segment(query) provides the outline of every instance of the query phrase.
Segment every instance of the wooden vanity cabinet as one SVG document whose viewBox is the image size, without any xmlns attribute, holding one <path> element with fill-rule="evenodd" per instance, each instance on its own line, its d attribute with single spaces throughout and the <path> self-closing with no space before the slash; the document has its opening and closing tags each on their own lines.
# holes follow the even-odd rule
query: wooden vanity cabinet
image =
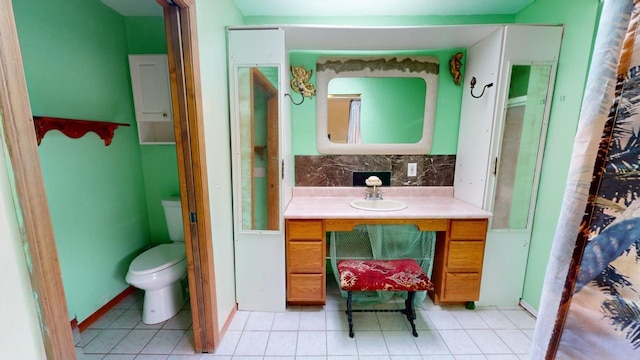
<svg viewBox="0 0 640 360">
<path fill-rule="evenodd" d="M 487 219 L 476 219 L 468 220 L 464 219 L 456 220 L 451 219 L 449 223 L 449 230 L 445 232 L 439 232 L 436 246 L 432 280 L 436 289 L 430 295 L 436 304 L 443 303 L 477 301 L 479 297 L 487 227 Z"/>
<path fill-rule="evenodd" d="M 355 225 L 367 223 L 386 224 L 416 224 L 421 231 L 435 231 L 437 235 L 434 263 L 431 279 L 434 284 L 435 290 L 429 294 L 436 304 L 445 303 L 456 303 L 477 301 L 479 297 L 488 219 L 312 219 L 286 219 L 286 263 L 287 285 L 287 302 L 291 304 L 312 305 L 325 303 L 326 295 L 326 231 L 351 231 Z"/>
<path fill-rule="evenodd" d="M 324 220 L 299 220 L 287 219 L 285 223 L 286 229 L 286 263 L 287 285 L 287 303 L 292 304 L 324 304 L 326 297 L 326 254 Z"/>
</svg>

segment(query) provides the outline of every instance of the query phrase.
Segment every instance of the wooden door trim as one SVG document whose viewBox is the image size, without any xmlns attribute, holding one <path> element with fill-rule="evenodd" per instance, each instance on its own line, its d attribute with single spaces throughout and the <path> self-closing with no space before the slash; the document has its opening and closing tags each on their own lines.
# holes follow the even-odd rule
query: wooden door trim
<svg viewBox="0 0 640 360">
<path fill-rule="evenodd" d="M 205 153 L 199 59 L 197 40 L 195 5 L 193 1 L 181 0 L 173 0 L 173 4 L 169 4 L 164 0 L 157 0 L 164 10 L 169 69 L 176 140 L 176 147 L 185 236 L 188 275 L 194 336 L 194 347 L 196 352 L 213 352 L 220 341 L 218 321 L 212 236 L 211 231 L 207 171 Z"/>
<path fill-rule="evenodd" d="M 47 359 L 58 360 L 75 359 L 75 352 L 64 292 L 51 219 L 44 184 L 32 117 L 15 21 L 11 1 L 0 1 L 0 106 L 4 136 L 13 176 L 13 180 L 18 202 L 16 212 L 20 214 L 22 239 L 29 268 L 29 275 L 35 303 L 40 317 L 40 325 L 44 348 Z"/>
</svg>

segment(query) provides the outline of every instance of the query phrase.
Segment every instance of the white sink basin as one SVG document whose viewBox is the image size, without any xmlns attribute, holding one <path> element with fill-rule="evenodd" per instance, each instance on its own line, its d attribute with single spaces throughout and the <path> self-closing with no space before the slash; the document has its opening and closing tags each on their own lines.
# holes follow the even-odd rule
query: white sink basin
<svg viewBox="0 0 640 360">
<path fill-rule="evenodd" d="M 376 211 L 393 211 L 405 209 L 408 206 L 403 202 L 401 201 L 384 199 L 380 200 L 372 200 L 358 199 L 360 200 L 355 200 L 350 203 L 351 207 L 363 210 Z"/>
</svg>

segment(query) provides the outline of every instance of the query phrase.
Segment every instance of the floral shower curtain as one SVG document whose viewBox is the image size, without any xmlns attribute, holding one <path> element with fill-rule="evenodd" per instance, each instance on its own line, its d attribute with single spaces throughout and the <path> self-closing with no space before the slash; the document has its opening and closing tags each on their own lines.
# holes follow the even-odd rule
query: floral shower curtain
<svg viewBox="0 0 640 360">
<path fill-rule="evenodd" d="M 637 37 L 638 11 L 631 0 L 607 0 L 604 4 L 575 141 L 569 176 L 546 277 L 531 355 L 531 359 L 640 359 L 640 41 Z"/>
</svg>

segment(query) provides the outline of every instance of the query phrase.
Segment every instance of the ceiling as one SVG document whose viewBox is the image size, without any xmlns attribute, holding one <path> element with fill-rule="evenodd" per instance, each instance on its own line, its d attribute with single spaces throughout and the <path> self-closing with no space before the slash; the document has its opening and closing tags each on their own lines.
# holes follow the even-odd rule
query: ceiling
<svg viewBox="0 0 640 360">
<path fill-rule="evenodd" d="M 533 0 L 232 0 L 244 16 L 404 16 L 427 15 L 474 15 L 497 14 L 513 14 L 518 12 L 535 1 Z M 162 16 L 162 10 L 155 0 L 100 0 L 124 16 Z"/>
</svg>

